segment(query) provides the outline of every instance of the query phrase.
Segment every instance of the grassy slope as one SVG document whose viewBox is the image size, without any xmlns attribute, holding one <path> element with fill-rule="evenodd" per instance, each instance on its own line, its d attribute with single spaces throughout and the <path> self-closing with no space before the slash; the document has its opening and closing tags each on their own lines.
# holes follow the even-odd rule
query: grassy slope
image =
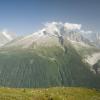
<svg viewBox="0 0 100 100">
<path fill-rule="evenodd" d="M 62 87 L 61 89 L 61 87 L 57 88 L 58 87 L 54 88 L 40 89 L 20 89 L 4 88 L 0 88 L 0 100 L 100 100 L 100 90 L 91 89 L 81 88 L 76 88 L 72 87 L 68 88 L 70 87 L 66 88 Z"/>
<path fill-rule="evenodd" d="M 88 67 L 81 61 L 81 58 L 77 53 L 72 47 L 67 45 L 66 50 L 65 52 L 61 47 L 52 46 L 54 47 L 40 47 L 35 49 L 31 48 L 33 49 L 26 51 L 15 52 L 17 51 L 10 51 L 7 53 L 0 53 L 0 84 L 1 86 L 18 87 L 39 87 L 58 86 L 80 86 L 91 87 L 95 87 L 100 88 L 100 76 L 99 78 L 89 71 Z"/>
</svg>

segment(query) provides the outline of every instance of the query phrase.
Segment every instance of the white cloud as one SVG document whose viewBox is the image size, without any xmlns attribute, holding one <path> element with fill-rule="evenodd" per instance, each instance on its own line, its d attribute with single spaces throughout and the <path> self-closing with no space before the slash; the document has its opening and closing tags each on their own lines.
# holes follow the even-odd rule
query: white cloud
<svg viewBox="0 0 100 100">
<path fill-rule="evenodd" d="M 81 33 L 87 34 L 91 34 L 92 32 L 93 31 L 88 31 L 80 30 Z"/>
<path fill-rule="evenodd" d="M 62 33 L 66 33 L 66 31 L 78 31 L 82 34 L 90 34 L 93 32 L 91 31 L 86 31 L 82 29 L 82 24 L 72 23 L 67 23 L 69 22 L 64 23 L 60 22 L 52 22 L 50 23 L 46 23 L 45 26 L 45 31 L 50 34 L 57 35 L 61 35 Z"/>
<path fill-rule="evenodd" d="M 56 22 L 52 22 L 50 23 L 46 23 L 45 25 L 49 32 L 50 31 L 55 31 L 59 32 L 59 29 L 64 28 L 66 29 L 64 30 L 80 30 L 82 26 L 81 24 L 72 23 L 68 23 Z"/>
<path fill-rule="evenodd" d="M 59 36 L 60 34 L 60 30 L 63 26 L 63 23 L 59 22 L 53 22 L 51 23 L 46 23 L 45 26 L 46 32 L 50 33 L 51 34 L 55 33 L 56 31 Z"/>
<path fill-rule="evenodd" d="M 81 24 L 77 24 L 69 23 L 65 23 L 64 25 L 65 29 L 70 30 L 80 30 L 82 26 Z"/>
</svg>

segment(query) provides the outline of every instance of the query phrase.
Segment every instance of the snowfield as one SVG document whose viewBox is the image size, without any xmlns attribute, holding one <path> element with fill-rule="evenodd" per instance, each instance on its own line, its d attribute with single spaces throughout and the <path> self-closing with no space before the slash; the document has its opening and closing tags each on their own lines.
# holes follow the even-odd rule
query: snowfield
<svg viewBox="0 0 100 100">
<path fill-rule="evenodd" d="M 88 57 L 84 60 L 92 66 L 99 60 L 100 60 L 100 53 L 94 53 L 94 54 L 90 56 L 86 56 Z"/>
</svg>

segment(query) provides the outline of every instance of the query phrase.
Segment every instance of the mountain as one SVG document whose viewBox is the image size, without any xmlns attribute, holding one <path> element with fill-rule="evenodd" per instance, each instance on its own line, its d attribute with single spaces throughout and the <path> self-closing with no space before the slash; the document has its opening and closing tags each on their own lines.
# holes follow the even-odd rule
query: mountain
<svg viewBox="0 0 100 100">
<path fill-rule="evenodd" d="M 100 33 L 90 32 L 92 33 L 81 34 L 87 39 L 94 45 L 98 48 L 100 48 Z"/>
<path fill-rule="evenodd" d="M 73 39 L 72 36 L 74 34 L 74 37 L 77 32 L 76 30 L 75 35 L 73 31 L 71 37 L 67 35 L 70 33 L 58 24 L 54 23 L 52 25 L 56 27 L 51 28 L 51 26 L 46 27 L 43 29 L 39 31 L 29 35 L 19 38 L 14 39 L 16 40 L 11 41 L 5 45 L 0 48 L 0 86 L 11 87 L 44 87 L 63 86 L 76 86 L 100 88 L 100 75 L 96 74 L 90 70 L 90 64 L 85 60 L 84 55 L 89 55 L 88 52 L 91 52 L 92 55 L 95 52 L 100 52 L 100 50 L 91 45 L 83 39 L 80 35 L 76 35 L 77 39 Z M 86 52 L 81 52 L 83 50 Z M 84 49 L 84 48 L 88 48 L 89 49 Z M 81 48 L 78 47 L 82 46 L 81 47 Z"/>
<path fill-rule="evenodd" d="M 5 31 L 1 32 L 0 33 L 0 47 L 9 42 L 16 38 L 16 35 L 11 33 L 9 33 Z"/>
</svg>

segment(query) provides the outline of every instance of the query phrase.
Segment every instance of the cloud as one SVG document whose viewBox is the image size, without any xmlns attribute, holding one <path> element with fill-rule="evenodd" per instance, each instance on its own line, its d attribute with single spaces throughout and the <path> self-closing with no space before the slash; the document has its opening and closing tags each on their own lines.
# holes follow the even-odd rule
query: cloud
<svg viewBox="0 0 100 100">
<path fill-rule="evenodd" d="M 64 25 L 65 29 L 70 30 L 80 30 L 82 26 L 81 24 L 77 24 L 69 23 L 65 23 Z"/>
<path fill-rule="evenodd" d="M 56 34 L 54 35 L 60 35 L 64 33 L 67 33 L 69 31 L 77 31 L 82 34 L 90 34 L 93 32 L 89 30 L 90 31 L 84 31 L 86 30 L 82 29 L 82 24 L 72 23 L 67 23 L 69 22 L 64 23 L 60 22 L 52 22 L 50 23 L 46 23 L 45 26 L 45 31 L 50 34 L 54 34 L 52 35 Z"/>
<path fill-rule="evenodd" d="M 52 23 L 47 23 L 45 24 L 45 28 L 46 32 L 50 33 L 51 34 L 56 33 L 60 35 L 60 30 L 63 26 L 64 27 L 63 23 L 59 22 L 50 22 Z"/>
<path fill-rule="evenodd" d="M 53 30 L 51 31 L 60 31 L 57 29 L 65 28 L 63 29 L 70 30 L 80 30 L 82 26 L 81 24 L 72 23 L 68 23 L 56 22 L 52 22 L 50 23 L 46 23 L 45 25 L 47 29 L 48 27 L 49 31 Z"/>
<path fill-rule="evenodd" d="M 81 33 L 87 34 L 91 34 L 93 32 L 89 30 L 89 31 L 80 30 Z"/>
</svg>

